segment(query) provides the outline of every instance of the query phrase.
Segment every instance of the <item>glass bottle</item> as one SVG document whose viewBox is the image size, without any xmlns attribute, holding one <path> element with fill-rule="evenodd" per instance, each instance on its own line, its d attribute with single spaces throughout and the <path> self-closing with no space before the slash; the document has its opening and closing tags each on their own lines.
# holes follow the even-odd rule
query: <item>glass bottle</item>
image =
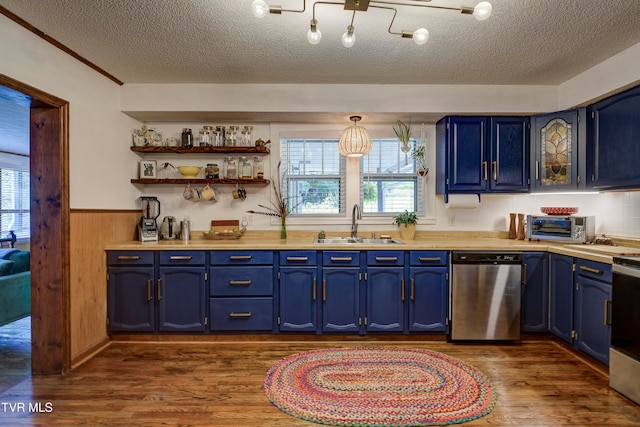
<svg viewBox="0 0 640 427">
<path fill-rule="evenodd" d="M 243 179 L 252 179 L 253 177 L 253 169 L 251 164 L 246 156 L 241 156 L 240 159 L 239 163 L 240 169 L 240 177 Z"/>
<path fill-rule="evenodd" d="M 229 179 L 237 179 L 238 176 L 236 163 L 235 160 L 231 157 L 229 157 L 226 172 L 226 178 Z"/>
<path fill-rule="evenodd" d="M 222 170 L 222 176 L 223 178 L 227 178 L 227 173 L 229 161 L 229 157 L 227 156 L 225 156 L 223 161 Z"/>
<path fill-rule="evenodd" d="M 211 145 L 210 132 L 205 129 L 201 129 L 199 133 L 199 145 L 202 146 L 209 146 Z"/>
<path fill-rule="evenodd" d="M 261 158 L 256 156 L 253 160 L 254 179 L 264 179 L 264 164 Z"/>
<path fill-rule="evenodd" d="M 244 144 L 246 146 L 253 146 L 252 140 L 252 136 L 253 126 L 244 126 L 244 132 L 243 136 L 245 137 Z"/>
<path fill-rule="evenodd" d="M 235 146 L 237 145 L 236 136 L 238 129 L 239 131 L 239 126 L 229 126 L 229 130 L 227 133 L 227 138 L 226 145 L 231 146 Z"/>
<path fill-rule="evenodd" d="M 226 130 L 224 126 L 216 126 L 216 131 L 220 133 L 219 134 L 220 139 L 218 144 L 216 145 L 220 146 L 224 146 L 226 143 Z"/>
<path fill-rule="evenodd" d="M 193 137 L 192 130 L 189 128 L 183 128 L 182 134 L 181 137 L 181 144 L 182 146 L 191 147 L 193 146 Z"/>
<path fill-rule="evenodd" d="M 248 130 L 242 130 L 241 133 L 241 145 L 244 146 L 249 146 L 249 141 L 250 137 L 247 131 Z"/>
</svg>

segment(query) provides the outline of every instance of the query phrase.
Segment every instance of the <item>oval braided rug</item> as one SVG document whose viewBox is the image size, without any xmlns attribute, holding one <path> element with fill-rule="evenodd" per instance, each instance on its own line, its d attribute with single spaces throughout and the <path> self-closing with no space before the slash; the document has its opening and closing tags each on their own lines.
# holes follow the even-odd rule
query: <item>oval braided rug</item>
<svg viewBox="0 0 640 427">
<path fill-rule="evenodd" d="M 317 423 L 342 426 L 414 426 L 458 424 L 478 418 L 490 413 L 496 402 L 497 396 L 486 376 L 467 363 L 442 353 L 419 349 L 381 348 L 351 348 L 347 349 L 325 349 L 302 352 L 284 358 L 269 369 L 262 387 L 270 401 L 281 410 L 293 416 Z"/>
</svg>

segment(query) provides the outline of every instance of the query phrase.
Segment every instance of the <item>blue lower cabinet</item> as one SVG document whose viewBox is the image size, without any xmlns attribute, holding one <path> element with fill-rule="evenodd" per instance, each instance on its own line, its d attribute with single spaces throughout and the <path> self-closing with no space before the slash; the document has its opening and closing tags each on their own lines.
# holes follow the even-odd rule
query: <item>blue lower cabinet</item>
<svg viewBox="0 0 640 427">
<path fill-rule="evenodd" d="M 447 332 L 448 302 L 447 267 L 409 267 L 410 274 L 408 295 L 409 303 L 409 332 Z"/>
<path fill-rule="evenodd" d="M 206 312 L 205 267 L 159 267 L 159 279 L 156 291 L 156 296 L 158 303 L 158 331 L 183 331 L 204 332 L 206 328 Z"/>
<path fill-rule="evenodd" d="M 271 331 L 273 326 L 273 297 L 252 297 L 244 298 L 230 297 L 228 298 L 210 298 L 210 307 L 211 329 L 218 331 Z"/>
<path fill-rule="evenodd" d="M 572 343 L 573 323 L 573 257 L 552 253 L 550 256 L 550 303 L 549 307 L 550 311 L 550 322 L 549 329 L 551 333 L 570 344 Z"/>
<path fill-rule="evenodd" d="M 320 291 L 322 300 L 322 332 L 359 333 L 361 322 L 360 313 L 360 291 L 361 273 L 359 268 L 324 268 L 322 272 L 322 285 Z"/>
<path fill-rule="evenodd" d="M 549 255 L 545 252 L 525 252 L 523 255 L 523 280 L 521 290 L 521 332 L 548 332 L 549 328 L 548 321 L 549 281 Z"/>
<path fill-rule="evenodd" d="M 317 321 L 318 314 L 317 267 L 281 267 L 279 277 L 279 328 L 281 332 L 289 331 L 317 332 Z"/>
<path fill-rule="evenodd" d="M 405 298 L 404 281 L 404 268 L 400 267 L 368 267 L 366 273 L 366 332 L 402 332 L 404 329 L 404 302 Z"/>
<path fill-rule="evenodd" d="M 108 313 L 108 331 L 150 332 L 155 330 L 155 281 L 154 266 L 143 267 L 132 265 L 130 266 L 108 267 L 107 301 Z"/>
</svg>

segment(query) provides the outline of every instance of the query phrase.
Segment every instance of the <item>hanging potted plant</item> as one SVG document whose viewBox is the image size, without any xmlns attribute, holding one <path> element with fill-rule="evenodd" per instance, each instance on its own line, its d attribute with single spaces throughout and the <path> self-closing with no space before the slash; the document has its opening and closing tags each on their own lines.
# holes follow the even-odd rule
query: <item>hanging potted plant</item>
<svg viewBox="0 0 640 427">
<path fill-rule="evenodd" d="M 405 153 L 405 165 L 409 164 L 408 163 L 408 153 L 410 150 L 410 146 L 409 144 L 411 136 L 412 128 L 411 123 L 405 123 L 398 119 L 396 124 L 393 128 L 394 132 L 399 140 L 401 141 L 401 151 Z"/>
<path fill-rule="evenodd" d="M 425 145 L 419 145 L 411 152 L 411 156 L 415 161 L 417 174 L 422 177 L 426 176 L 430 170 L 427 167 L 426 160 Z"/>
<path fill-rule="evenodd" d="M 393 218 L 395 224 L 399 226 L 400 235 L 402 240 L 413 240 L 415 237 L 417 220 L 417 216 L 415 212 L 410 212 L 406 209 L 405 212 L 399 214 Z"/>
</svg>

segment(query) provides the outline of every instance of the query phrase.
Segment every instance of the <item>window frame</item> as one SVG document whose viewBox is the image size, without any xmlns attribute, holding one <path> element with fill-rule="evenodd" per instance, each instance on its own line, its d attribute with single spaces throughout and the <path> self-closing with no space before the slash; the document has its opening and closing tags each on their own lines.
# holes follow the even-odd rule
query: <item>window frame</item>
<svg viewBox="0 0 640 427">
<path fill-rule="evenodd" d="M 26 217 L 27 227 L 3 227 L 1 217 L 0 220 L 0 235 L 5 238 L 10 231 L 14 231 L 18 240 L 31 240 L 31 226 L 30 222 L 31 212 L 29 157 L 27 156 L 10 153 L 0 153 L 0 176 L 6 171 L 16 174 L 20 174 L 19 179 L 21 182 L 17 184 L 20 187 L 11 189 L 11 197 L 20 199 L 25 203 L 16 208 L 3 208 L 0 203 L 0 215 L 9 214 L 15 214 Z M 24 218 L 19 221 L 24 225 L 26 220 Z M 0 186 L 0 200 L 2 197 L 2 189 Z M 5 178 L 1 182 L 6 183 Z"/>
</svg>

